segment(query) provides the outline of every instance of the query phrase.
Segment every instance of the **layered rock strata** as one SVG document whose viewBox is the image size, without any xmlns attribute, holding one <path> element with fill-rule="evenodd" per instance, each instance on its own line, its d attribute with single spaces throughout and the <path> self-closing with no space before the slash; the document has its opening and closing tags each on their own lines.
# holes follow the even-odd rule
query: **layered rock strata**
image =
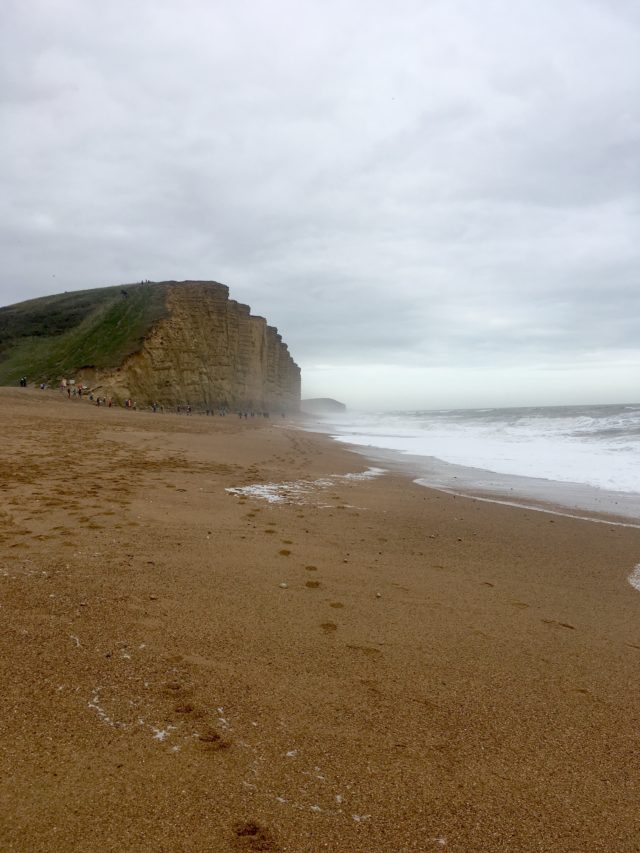
<svg viewBox="0 0 640 853">
<path fill-rule="evenodd" d="M 93 376 L 90 384 L 115 397 L 157 402 L 171 406 L 188 404 L 209 409 L 224 407 L 260 411 L 298 411 L 300 399 L 300 372 L 276 328 L 268 325 L 264 318 L 251 315 L 249 307 L 229 299 L 229 288 L 217 282 L 190 282 L 155 284 L 165 288 L 168 313 L 142 342 L 140 350 L 127 358 L 120 368 Z"/>
</svg>

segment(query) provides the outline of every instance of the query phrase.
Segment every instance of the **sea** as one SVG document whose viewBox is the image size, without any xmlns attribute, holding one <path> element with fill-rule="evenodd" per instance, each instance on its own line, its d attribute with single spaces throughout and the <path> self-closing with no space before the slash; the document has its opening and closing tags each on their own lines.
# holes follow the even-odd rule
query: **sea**
<svg viewBox="0 0 640 853">
<path fill-rule="evenodd" d="M 614 516 L 635 526 L 640 520 L 640 404 L 609 405 L 370 412 L 351 412 L 323 417 L 318 428 L 381 464 L 405 470 L 421 485 L 475 498 L 543 510 L 604 520 Z"/>
</svg>

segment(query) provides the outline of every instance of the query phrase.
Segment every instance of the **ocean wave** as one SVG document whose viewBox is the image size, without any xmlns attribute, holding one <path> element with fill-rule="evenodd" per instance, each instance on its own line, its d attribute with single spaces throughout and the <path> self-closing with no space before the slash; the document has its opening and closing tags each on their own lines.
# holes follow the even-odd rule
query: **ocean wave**
<svg viewBox="0 0 640 853">
<path fill-rule="evenodd" d="M 383 448 L 406 454 L 436 458 L 445 462 L 505 474 L 585 484 L 608 490 L 640 493 L 640 405 L 620 405 L 615 406 L 559 407 L 472 410 L 385 412 L 348 414 L 331 420 L 330 427 L 336 438 L 356 445 Z"/>
</svg>

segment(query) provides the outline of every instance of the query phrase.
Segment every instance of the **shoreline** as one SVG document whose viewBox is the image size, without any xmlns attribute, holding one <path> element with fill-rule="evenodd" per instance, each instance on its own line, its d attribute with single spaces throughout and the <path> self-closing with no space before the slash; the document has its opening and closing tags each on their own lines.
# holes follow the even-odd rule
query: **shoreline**
<svg viewBox="0 0 640 853">
<path fill-rule="evenodd" d="M 640 493 L 610 491 L 585 484 L 516 475 L 503 474 L 486 469 L 468 467 L 450 463 L 435 457 L 417 455 L 370 445 L 354 444 L 329 430 L 321 428 L 322 423 L 309 421 L 304 428 L 317 434 L 323 435 L 377 464 L 385 464 L 404 473 L 419 485 L 449 494 L 510 506 L 549 512 L 573 518 L 605 523 L 609 521 L 630 526 L 640 526 Z"/>
<path fill-rule="evenodd" d="M 298 424 L 164 416 L 80 406 L 0 388 L 2 511 L 0 515 L 1 654 L 2 847 L 17 850 L 183 850 L 384 853 L 403 850 L 635 850 L 640 836 L 635 780 L 640 700 L 634 690 L 640 649 L 640 597 L 628 580 L 640 558 L 639 531 L 460 498 L 417 485 L 402 471 L 366 478 L 365 458 L 324 435 L 306 433 Z M 226 490 L 300 481 L 312 486 L 277 503 Z"/>
</svg>

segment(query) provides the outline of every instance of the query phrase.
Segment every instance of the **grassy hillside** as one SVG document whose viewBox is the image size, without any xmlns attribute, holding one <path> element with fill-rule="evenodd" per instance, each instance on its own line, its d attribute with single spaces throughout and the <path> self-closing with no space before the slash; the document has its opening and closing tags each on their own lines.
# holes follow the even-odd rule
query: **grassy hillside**
<svg viewBox="0 0 640 853">
<path fill-rule="evenodd" d="M 0 309 L 0 385 L 15 384 L 22 375 L 27 375 L 30 382 L 52 381 L 64 376 L 71 376 L 81 367 L 112 368 L 119 366 L 126 357 L 139 349 L 142 341 L 152 326 L 166 314 L 164 284 L 138 284 L 67 293 L 27 301 Z"/>
</svg>

